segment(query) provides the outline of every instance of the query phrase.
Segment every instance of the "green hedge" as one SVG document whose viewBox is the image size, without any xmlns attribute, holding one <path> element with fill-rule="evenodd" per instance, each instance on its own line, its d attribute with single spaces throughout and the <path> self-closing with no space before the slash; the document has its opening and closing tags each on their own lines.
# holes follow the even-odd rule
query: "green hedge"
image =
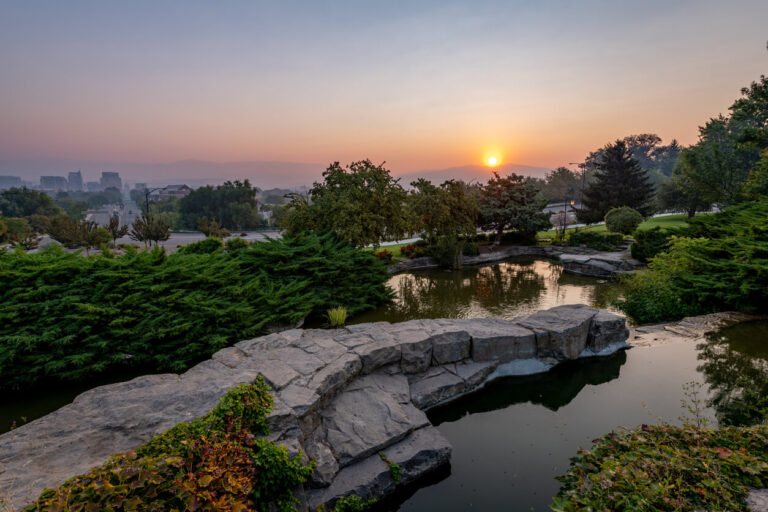
<svg viewBox="0 0 768 512">
<path fill-rule="evenodd" d="M 692 427 L 644 426 L 638 429 L 610 434 L 596 441 L 591 450 L 579 452 L 566 475 L 558 478 L 563 484 L 552 506 L 553 510 L 561 512 L 591 511 L 747 511 L 745 499 L 750 487 L 764 488 L 768 486 L 768 427 L 731 427 L 715 430 Z"/>
<path fill-rule="evenodd" d="M 671 237 L 668 250 L 659 253 L 650 260 L 649 269 L 625 278 L 624 297 L 613 302 L 637 323 L 659 322 L 694 315 L 730 310 L 747 311 L 765 311 L 768 307 L 768 200 L 737 205 L 721 213 L 690 220 L 690 229 L 685 237 Z"/>
<path fill-rule="evenodd" d="M 575 231 L 570 234 L 568 238 L 568 245 L 573 246 L 585 246 L 596 250 L 605 251 L 611 251 L 616 249 L 623 244 L 624 240 L 623 235 L 615 233 L 602 233 L 594 231 L 584 230 L 582 231 Z"/>
<path fill-rule="evenodd" d="M 389 277 L 385 265 L 368 252 L 358 250 L 329 235 L 306 234 L 291 238 L 264 241 L 235 251 L 217 250 L 210 254 L 166 254 L 162 249 L 140 252 L 131 250 L 124 256 L 68 254 L 56 247 L 33 255 L 15 251 L 0 255 L 0 388 L 23 388 L 49 381 L 76 381 L 123 369 L 181 371 L 227 345 L 262 334 L 272 324 L 292 325 L 309 315 L 322 316 L 329 307 L 344 306 L 352 315 L 390 300 L 391 292 L 384 284 Z"/>
</svg>

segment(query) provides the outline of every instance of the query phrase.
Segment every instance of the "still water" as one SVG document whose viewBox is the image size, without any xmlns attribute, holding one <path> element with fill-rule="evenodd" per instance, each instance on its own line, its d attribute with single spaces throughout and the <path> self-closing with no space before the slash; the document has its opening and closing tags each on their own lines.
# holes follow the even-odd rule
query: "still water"
<svg viewBox="0 0 768 512">
<path fill-rule="evenodd" d="M 495 317 L 508 319 L 563 304 L 588 304 L 606 309 L 608 296 L 617 284 L 608 280 L 564 273 L 562 265 L 549 260 L 517 259 L 485 266 L 468 267 L 455 271 L 438 269 L 415 271 L 394 275 L 387 283 L 396 293 L 392 303 L 354 317 L 351 323 L 382 321 L 397 322 L 421 318 L 454 318 Z"/>
<path fill-rule="evenodd" d="M 497 381 L 477 392 L 429 412 L 430 419 L 454 447 L 450 471 L 434 477 L 430 485 L 411 492 L 387 508 L 403 512 L 454 511 L 546 511 L 560 485 L 554 478 L 564 473 L 579 447 L 589 448 L 592 440 L 621 426 L 631 427 L 661 422 L 678 424 L 692 416 L 680 404 L 686 397 L 682 386 L 689 382 L 699 383 L 702 395 L 715 401 L 700 412 L 712 427 L 727 423 L 754 423 L 761 420 L 756 410 L 765 411 L 768 388 L 768 322 L 756 322 L 731 328 L 703 343 L 681 341 L 649 347 L 639 347 L 601 359 L 574 362 L 557 368 L 548 374 Z"/>
</svg>

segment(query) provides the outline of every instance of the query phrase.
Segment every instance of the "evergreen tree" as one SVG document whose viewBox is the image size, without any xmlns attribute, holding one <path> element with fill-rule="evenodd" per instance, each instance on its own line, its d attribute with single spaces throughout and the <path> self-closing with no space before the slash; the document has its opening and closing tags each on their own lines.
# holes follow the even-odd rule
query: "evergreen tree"
<svg viewBox="0 0 768 512">
<path fill-rule="evenodd" d="M 627 206 L 636 210 L 646 217 L 652 213 L 652 199 L 654 192 L 654 187 L 649 181 L 647 173 L 631 155 L 625 142 L 618 139 L 614 144 L 607 145 L 601 152 L 600 159 L 595 163 L 596 171 L 593 180 L 584 191 L 583 207 L 578 212 L 578 219 L 586 224 L 602 221 L 605 215 L 610 209 L 623 206 Z"/>
</svg>

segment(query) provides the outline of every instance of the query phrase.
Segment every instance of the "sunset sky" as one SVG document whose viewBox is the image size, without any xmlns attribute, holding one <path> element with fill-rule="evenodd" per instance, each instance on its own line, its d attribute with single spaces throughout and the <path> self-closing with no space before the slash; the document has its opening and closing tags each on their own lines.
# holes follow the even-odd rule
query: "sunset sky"
<svg viewBox="0 0 768 512">
<path fill-rule="evenodd" d="M 615 138 L 648 131 L 689 144 L 696 140 L 697 126 L 726 109 L 742 88 L 768 71 L 768 1 L 501 1 L 497 2 L 329 1 L 104 2 L 4 0 L 0 17 L 0 161 L 51 160 L 116 162 L 168 162 L 191 159 L 224 162 L 259 160 L 317 163 L 362 159 L 383 160 L 397 173 L 481 163 L 483 156 L 495 150 L 503 161 L 551 168 L 583 159 L 588 152 Z"/>
</svg>

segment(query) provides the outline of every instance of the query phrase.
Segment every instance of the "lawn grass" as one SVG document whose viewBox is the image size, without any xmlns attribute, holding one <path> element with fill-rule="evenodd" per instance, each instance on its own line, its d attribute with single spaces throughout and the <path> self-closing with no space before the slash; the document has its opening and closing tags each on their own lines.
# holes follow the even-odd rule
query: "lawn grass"
<svg viewBox="0 0 768 512">
<path fill-rule="evenodd" d="M 687 226 L 687 214 L 677 214 L 675 215 L 669 215 L 661 217 L 654 217 L 646 220 L 641 223 L 638 229 L 650 229 L 655 227 L 666 228 L 674 228 Z M 537 239 L 549 239 L 556 238 L 559 234 L 559 230 L 549 230 L 537 233 Z M 607 232 L 605 224 L 599 224 L 578 228 L 581 231 L 586 231 Z M 570 233 L 576 230 L 577 228 L 568 228 L 565 232 Z M 696 215 L 708 215 L 708 213 L 700 213 Z"/>
</svg>

